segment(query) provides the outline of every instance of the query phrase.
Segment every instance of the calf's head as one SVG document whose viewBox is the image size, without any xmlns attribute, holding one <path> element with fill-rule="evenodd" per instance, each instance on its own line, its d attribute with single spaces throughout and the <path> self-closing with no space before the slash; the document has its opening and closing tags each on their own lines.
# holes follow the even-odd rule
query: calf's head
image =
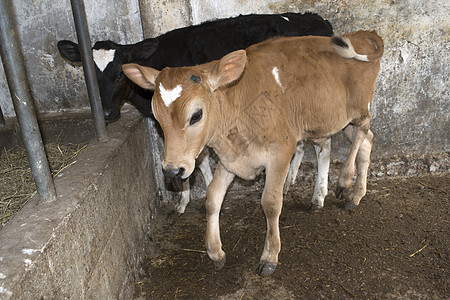
<svg viewBox="0 0 450 300">
<path fill-rule="evenodd" d="M 124 72 L 130 79 L 143 88 L 155 90 L 152 101 L 152 110 L 155 117 L 163 129 L 165 142 L 164 159 L 161 166 L 169 177 L 178 177 L 185 179 L 191 175 L 195 166 L 195 160 L 218 128 L 221 120 L 220 99 L 216 93 L 220 89 L 226 88 L 230 84 L 239 79 L 244 70 L 247 61 L 246 52 L 242 49 L 226 55 L 222 59 L 205 64 L 191 67 L 171 68 L 166 68 L 161 71 L 135 64 L 127 64 L 123 65 Z"/>
<path fill-rule="evenodd" d="M 105 120 L 108 124 L 120 118 L 120 108 L 125 100 L 133 100 L 133 97 L 137 97 L 135 89 L 130 81 L 124 75 L 122 68 L 122 64 L 133 62 L 141 63 L 149 60 L 158 47 L 158 42 L 153 39 L 148 39 L 139 43 L 131 45 L 122 45 L 109 41 L 97 41 L 92 49 L 94 62 L 96 67 L 96 73 Z M 81 55 L 78 44 L 67 40 L 60 40 L 57 45 L 59 51 L 62 57 L 72 63 L 78 64 L 81 63 Z"/>
</svg>

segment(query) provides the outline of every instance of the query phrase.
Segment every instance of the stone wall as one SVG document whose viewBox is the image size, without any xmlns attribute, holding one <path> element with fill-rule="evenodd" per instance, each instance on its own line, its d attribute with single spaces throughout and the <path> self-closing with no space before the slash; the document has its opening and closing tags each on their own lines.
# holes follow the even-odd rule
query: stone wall
<svg viewBox="0 0 450 300">
<path fill-rule="evenodd" d="M 190 9 L 182 9 L 190 12 L 189 21 L 186 25 L 197 24 L 209 19 L 234 16 L 251 13 L 280 13 L 289 11 L 300 12 L 312 11 L 319 14 L 332 23 L 337 35 L 361 29 L 377 31 L 385 40 L 385 52 L 374 98 L 371 109 L 373 115 L 372 128 L 375 134 L 375 142 L 372 157 L 376 159 L 410 155 L 417 157 L 436 154 L 449 151 L 450 129 L 450 109 L 449 82 L 450 58 L 449 54 L 450 22 L 448 15 L 450 3 L 445 0 L 420 1 L 416 0 L 345 0 L 339 1 L 333 0 L 311 1 L 285 0 L 278 1 L 234 0 L 220 1 L 190 0 Z M 348 148 L 344 137 L 333 138 L 334 159 L 343 159 Z M 167 31 L 175 27 L 161 13 L 152 17 L 144 12 L 142 18 L 149 23 L 160 24 L 158 17 L 165 19 Z M 155 5 L 161 12 L 170 11 L 174 1 L 157 0 Z M 165 31 L 161 27 L 151 33 L 153 26 L 147 26 L 146 36 L 153 36 Z M 187 5 L 183 1 L 180 6 Z M 310 154 L 307 159 L 312 159 Z"/>
</svg>

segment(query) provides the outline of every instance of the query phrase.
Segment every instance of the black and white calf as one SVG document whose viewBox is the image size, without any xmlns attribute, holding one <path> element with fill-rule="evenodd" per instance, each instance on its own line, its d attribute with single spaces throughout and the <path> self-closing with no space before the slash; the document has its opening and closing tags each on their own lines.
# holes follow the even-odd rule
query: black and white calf
<svg viewBox="0 0 450 300">
<path fill-rule="evenodd" d="M 96 67 L 101 97 L 106 121 L 111 122 L 117 119 L 120 115 L 120 108 L 124 101 L 129 101 L 142 113 L 147 116 L 151 116 L 150 100 L 154 92 L 144 90 L 133 83 L 123 75 L 121 66 L 126 63 L 135 63 L 157 69 L 162 69 L 166 67 L 189 66 L 203 63 L 217 59 L 232 51 L 245 48 L 251 45 L 276 36 L 293 36 L 310 35 L 331 36 L 333 32 L 330 23 L 316 14 L 284 13 L 286 14 L 258 15 L 247 15 L 210 21 L 197 25 L 173 30 L 155 38 L 149 38 L 135 44 L 122 45 L 109 41 L 97 41 L 93 48 L 93 55 Z M 77 63 L 81 61 L 78 44 L 63 39 L 57 45 L 61 56 L 71 62 Z"/>
</svg>

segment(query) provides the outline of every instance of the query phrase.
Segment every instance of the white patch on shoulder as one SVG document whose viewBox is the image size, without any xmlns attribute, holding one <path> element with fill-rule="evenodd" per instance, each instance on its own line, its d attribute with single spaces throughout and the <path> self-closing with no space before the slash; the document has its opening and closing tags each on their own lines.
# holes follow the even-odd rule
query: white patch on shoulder
<svg viewBox="0 0 450 300">
<path fill-rule="evenodd" d="M 282 18 L 289 22 L 290 21 L 288 17 L 282 16 L 281 15 Z"/>
<path fill-rule="evenodd" d="M 170 89 L 166 90 L 163 86 L 161 82 L 159 86 L 159 91 L 162 99 L 167 108 L 170 104 L 180 97 L 182 91 L 182 87 L 181 84 L 177 85 L 174 89 Z"/>
<path fill-rule="evenodd" d="M 109 63 L 113 61 L 115 53 L 115 49 L 105 50 L 107 49 L 100 49 L 96 50 L 93 50 L 93 59 L 99 69 L 103 72 L 106 68 Z"/>
<path fill-rule="evenodd" d="M 279 76 L 279 71 L 277 67 L 275 67 L 272 69 L 272 73 L 277 84 L 283 89 L 284 89 L 281 83 Z"/>
<path fill-rule="evenodd" d="M 358 60 L 362 61 L 369 62 L 369 60 L 367 56 L 368 55 L 364 55 L 356 54 L 355 58 Z"/>
</svg>

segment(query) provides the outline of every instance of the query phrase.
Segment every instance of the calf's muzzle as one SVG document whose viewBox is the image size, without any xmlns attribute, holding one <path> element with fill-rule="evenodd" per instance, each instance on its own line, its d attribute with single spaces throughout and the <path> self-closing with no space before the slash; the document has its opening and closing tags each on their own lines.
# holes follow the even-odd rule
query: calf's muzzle
<svg viewBox="0 0 450 300">
<path fill-rule="evenodd" d="M 185 168 L 182 167 L 178 168 L 166 167 L 162 169 L 164 170 L 163 171 L 165 176 L 171 179 L 176 178 L 180 178 L 184 175 L 185 171 Z"/>
<path fill-rule="evenodd" d="M 111 108 L 103 108 L 105 121 L 107 124 L 114 122 L 120 118 L 120 111 L 119 107 L 115 107 Z"/>
</svg>

